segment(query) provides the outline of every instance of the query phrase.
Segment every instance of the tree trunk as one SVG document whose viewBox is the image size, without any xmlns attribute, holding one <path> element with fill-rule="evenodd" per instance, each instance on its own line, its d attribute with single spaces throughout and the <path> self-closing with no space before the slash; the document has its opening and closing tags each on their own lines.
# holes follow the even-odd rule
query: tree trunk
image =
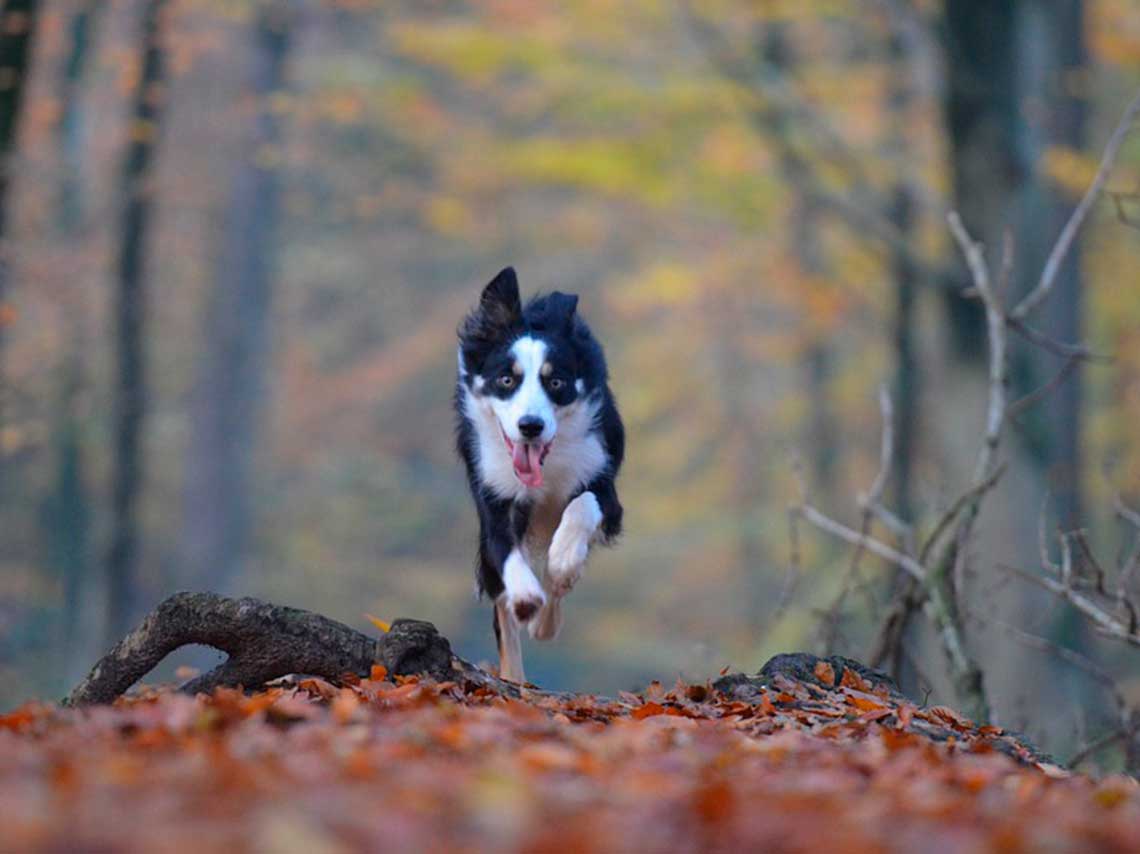
<svg viewBox="0 0 1140 854">
<path fill-rule="evenodd" d="M 56 458 L 56 468 L 51 491 L 42 506 L 41 524 L 44 540 L 47 567 L 61 582 L 64 595 L 61 624 L 64 655 L 70 658 L 76 651 L 77 628 L 80 624 L 81 590 L 87 573 L 90 554 L 90 505 L 85 482 L 81 417 L 77 411 L 82 379 L 79 351 L 70 353 L 61 370 L 61 395 L 53 433 L 53 452 Z"/>
<path fill-rule="evenodd" d="M 64 236 L 72 237 L 79 231 L 83 220 L 84 201 L 83 192 L 83 160 L 86 137 L 84 105 L 81 92 L 93 52 L 92 48 L 100 15 L 107 5 L 105 0 L 85 0 L 73 15 L 70 25 L 71 41 L 59 84 L 60 116 L 56 131 L 61 173 L 61 177 L 57 200 L 57 218 Z"/>
<path fill-rule="evenodd" d="M 138 498 L 143 480 L 143 433 L 146 411 L 146 388 L 144 338 L 147 301 L 145 273 L 145 261 L 152 215 L 154 161 L 165 103 L 165 56 L 162 41 L 165 0 L 145 0 L 142 23 L 141 74 L 134 96 L 129 128 L 129 140 L 121 175 L 122 211 L 118 265 L 118 290 L 115 309 L 117 378 L 114 393 L 114 459 L 112 503 L 112 534 L 105 562 L 108 602 L 106 631 L 110 638 L 122 637 L 134 611 L 135 586 L 134 569 L 139 536 L 137 513 Z"/>
<path fill-rule="evenodd" d="M 287 0 L 276 0 L 262 7 L 252 33 L 252 58 L 248 87 L 255 111 L 233 184 L 212 291 L 205 315 L 203 360 L 192 403 L 192 431 L 186 472 L 187 490 L 182 554 L 183 576 L 212 589 L 223 589 L 238 575 L 248 546 L 251 527 L 251 484 L 265 383 L 271 300 L 278 227 L 282 131 L 280 114 L 273 109 L 274 96 L 285 88 L 292 10 Z"/>
<path fill-rule="evenodd" d="M 15 152 L 24 98 L 40 5 L 38 0 L 6 0 L 0 19 L 0 431 L 6 422 L 3 359 L 4 349 L 5 325 L 8 321 L 7 301 L 10 257 L 8 242 L 8 200 L 13 158 Z M 7 480 L 3 475 L 3 454 L 0 452 L 0 486 Z"/>
<path fill-rule="evenodd" d="M 1052 0 L 1027 4 L 1023 13 L 1020 60 L 1025 90 L 1035 95 L 1033 102 L 1040 106 L 1027 117 L 1024 144 L 1035 161 L 1051 146 L 1082 151 L 1085 141 L 1087 68 L 1083 0 Z M 1065 529 L 1083 526 L 1081 492 L 1081 461 L 1082 389 L 1080 366 L 1042 408 L 1046 446 L 1043 454 L 1058 520 Z M 1024 223 L 1023 254 L 1020 267 L 1024 272 L 1022 290 L 1035 284 L 1050 250 L 1077 202 L 1037 172 L 1025 195 L 1022 217 Z M 1071 248 L 1055 282 L 1053 293 L 1038 321 L 1057 340 L 1073 343 L 1083 340 L 1083 303 L 1080 270 L 1080 238 Z M 1054 374 L 1060 365 L 1051 363 L 1029 373 L 1029 384 L 1036 387 Z"/>
<path fill-rule="evenodd" d="M 1014 224 L 1014 207 L 1018 190 L 1029 172 L 1019 152 L 1017 134 L 1022 110 L 1016 80 L 1018 0 L 947 0 L 945 8 L 945 50 L 947 71 L 946 118 L 949 135 L 952 181 L 952 202 L 970 235 L 992 249 L 1000 246 L 1003 229 Z M 958 291 L 946 295 L 952 356 L 961 361 L 985 363 L 984 314 L 978 302 L 965 300 Z M 962 289 L 971 285 L 963 268 Z"/>
<path fill-rule="evenodd" d="M 68 332 L 65 338 L 68 350 L 61 369 L 61 398 L 56 418 L 54 449 L 56 470 L 53 487 L 45 503 L 42 523 L 47 549 L 47 564 L 63 582 L 62 635 L 63 669 L 74 663 L 79 646 L 85 639 L 81 637 L 83 593 L 90 567 L 90 531 L 91 509 L 85 474 L 83 419 L 79 411 L 86 377 L 83 355 L 89 346 L 84 301 L 74 293 L 64 308 Z M 56 219 L 61 241 L 81 252 L 83 215 L 84 115 L 82 89 L 93 51 L 92 46 L 98 17 L 106 4 L 101 0 L 87 0 L 74 11 L 69 30 L 70 42 L 59 79 L 60 118 L 56 128 L 56 141 L 61 173 L 57 194 Z"/>
</svg>

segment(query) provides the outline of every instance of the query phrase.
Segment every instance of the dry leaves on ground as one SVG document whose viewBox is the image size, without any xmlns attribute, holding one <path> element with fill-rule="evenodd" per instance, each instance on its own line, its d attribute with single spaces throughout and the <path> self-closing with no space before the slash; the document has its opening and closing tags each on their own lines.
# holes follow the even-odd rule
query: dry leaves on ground
<svg viewBox="0 0 1140 854">
<path fill-rule="evenodd" d="M 1133 851 L 1140 848 L 1140 793 L 1131 778 L 1089 779 L 1046 764 L 1015 739 L 992 727 L 978 728 L 946 707 L 919 708 L 847 670 L 834 688 L 778 676 L 761 685 L 753 679 L 722 692 L 707 684 L 652 685 L 641 695 L 507 698 L 485 687 L 397 678 L 376 667 L 371 678 L 342 686 L 311 678 L 251 695 L 229 690 L 195 698 L 153 689 L 108 707 L 73 710 L 33 703 L 0 718 L 0 798 L 3 814 L 1 848 L 14 851 L 425 851 L 761 850 L 774 851 Z M 834 674 L 815 672 L 827 686 Z"/>
</svg>

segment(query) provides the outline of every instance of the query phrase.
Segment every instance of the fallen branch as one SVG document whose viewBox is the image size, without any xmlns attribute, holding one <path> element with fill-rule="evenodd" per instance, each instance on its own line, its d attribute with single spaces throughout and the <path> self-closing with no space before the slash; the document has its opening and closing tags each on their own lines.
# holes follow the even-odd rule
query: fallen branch
<svg viewBox="0 0 1140 854">
<path fill-rule="evenodd" d="M 232 599 L 211 593 L 182 593 L 167 598 L 95 665 L 87 677 L 74 689 L 65 702 L 75 706 L 110 702 L 133 685 L 175 649 L 192 644 L 208 645 L 227 653 L 230 657 L 215 669 L 186 683 L 181 689 L 189 693 L 207 692 L 218 686 L 241 686 L 251 689 L 293 672 L 335 679 L 349 673 L 367 676 L 373 664 L 383 664 L 391 674 L 425 673 L 440 679 L 452 678 L 455 670 L 476 670 L 473 666 L 453 656 L 449 643 L 431 623 L 415 620 L 397 620 L 386 634 L 372 638 L 338 622 L 312 612 L 269 604 L 253 598 Z"/>
</svg>

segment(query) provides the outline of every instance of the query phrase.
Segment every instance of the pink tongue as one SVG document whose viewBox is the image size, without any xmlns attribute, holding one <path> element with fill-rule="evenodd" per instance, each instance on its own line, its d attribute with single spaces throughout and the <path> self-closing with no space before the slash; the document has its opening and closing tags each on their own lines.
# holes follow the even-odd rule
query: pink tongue
<svg viewBox="0 0 1140 854">
<path fill-rule="evenodd" d="M 520 442 L 514 445 L 512 452 L 513 465 L 516 475 L 523 484 L 529 487 L 536 488 L 541 486 L 543 482 L 543 476 L 541 464 L 541 447 L 536 444 L 525 444 Z"/>
</svg>

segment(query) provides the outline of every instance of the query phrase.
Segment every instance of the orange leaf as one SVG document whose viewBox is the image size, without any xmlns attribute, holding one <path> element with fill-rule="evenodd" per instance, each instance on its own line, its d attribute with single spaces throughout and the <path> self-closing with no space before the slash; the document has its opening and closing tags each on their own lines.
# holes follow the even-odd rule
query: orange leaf
<svg viewBox="0 0 1140 854">
<path fill-rule="evenodd" d="M 884 708 L 883 704 L 862 695 L 856 694 L 852 694 L 848 696 L 848 701 L 857 708 L 862 711 L 870 711 L 882 709 Z"/>
<path fill-rule="evenodd" d="M 814 676 L 822 682 L 828 685 L 835 685 L 835 675 L 833 667 L 827 661 L 820 661 L 815 665 L 814 672 Z"/>
<path fill-rule="evenodd" d="M 840 685 L 868 693 L 872 690 L 868 682 L 857 673 L 849 668 L 845 668 L 842 677 Z"/>
<path fill-rule="evenodd" d="M 379 664 L 373 664 L 370 673 L 370 679 L 373 681 L 383 681 L 387 678 L 388 672 L 386 666 Z"/>
<path fill-rule="evenodd" d="M 641 720 L 652 716 L 664 714 L 666 710 L 660 704 L 653 702 L 648 702 L 643 705 L 632 710 L 631 715 L 635 720 Z"/>
<path fill-rule="evenodd" d="M 386 633 L 390 631 L 391 624 L 373 615 L 365 613 L 364 617 L 382 632 Z"/>
</svg>

